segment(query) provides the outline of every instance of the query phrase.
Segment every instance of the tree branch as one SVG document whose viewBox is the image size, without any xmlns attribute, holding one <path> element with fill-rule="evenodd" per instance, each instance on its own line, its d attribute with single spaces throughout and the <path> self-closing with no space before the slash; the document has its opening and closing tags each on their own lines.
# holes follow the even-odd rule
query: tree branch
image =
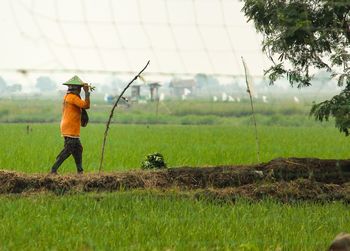
<svg viewBox="0 0 350 251">
<path fill-rule="evenodd" d="M 125 92 L 130 86 L 142 73 L 147 67 L 149 65 L 150 61 L 148 61 L 144 68 L 130 81 L 124 89 L 119 96 L 112 109 L 108 120 L 106 124 L 106 129 L 104 133 L 104 137 L 102 147 L 100 163 L 99 168 L 99 173 L 101 172 L 102 168 L 103 161 L 104 157 L 104 153 L 105 145 L 109 128 L 114 111 L 123 95 Z"/>
</svg>

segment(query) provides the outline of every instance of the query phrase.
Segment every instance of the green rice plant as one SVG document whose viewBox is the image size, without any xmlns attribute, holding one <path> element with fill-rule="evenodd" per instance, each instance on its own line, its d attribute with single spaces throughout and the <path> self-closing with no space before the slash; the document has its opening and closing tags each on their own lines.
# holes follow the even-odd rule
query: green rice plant
<svg viewBox="0 0 350 251">
<path fill-rule="evenodd" d="M 110 135 L 106 145 L 105 162 L 105 171 L 139 169 L 141 160 L 148 154 L 154 152 L 160 152 L 166 157 L 168 167 L 187 166 L 199 167 L 204 166 L 252 164 L 257 163 L 255 151 L 256 147 L 253 128 L 248 120 L 246 125 L 242 126 L 215 125 L 211 126 L 177 125 L 111 125 Z M 60 135 L 59 123 L 55 124 L 28 124 L 33 131 L 27 133 L 27 124 L 0 124 L 0 143 L 2 147 L 0 153 L 0 169 L 13 170 L 32 173 L 44 173 L 49 171 L 57 155 L 63 147 L 63 139 Z M 263 163 L 279 157 L 308 157 L 340 159 L 349 159 L 350 142 L 333 127 L 299 127 L 257 126 L 260 140 L 260 158 Z M 104 124 L 91 124 L 86 128 L 81 129 L 81 141 L 84 147 L 83 160 L 84 169 L 88 172 L 93 172 L 97 170 L 101 147 Z M 70 157 L 59 169 L 60 173 L 75 172 L 74 160 Z"/>
<path fill-rule="evenodd" d="M 349 218 L 350 214 L 349 206 L 339 203 L 320 204 L 308 203 L 286 205 L 267 200 L 257 203 L 250 203 L 240 199 L 234 204 L 211 201 L 202 198 L 194 199 L 191 194 L 182 194 L 176 191 L 166 193 L 145 191 L 135 191 L 100 194 L 82 194 L 59 196 L 41 194 L 22 197 L 14 196 L 0 197 L 0 237 L 1 249 L 6 250 L 164 250 L 308 250 L 325 250 L 335 235 L 350 228 Z"/>
</svg>

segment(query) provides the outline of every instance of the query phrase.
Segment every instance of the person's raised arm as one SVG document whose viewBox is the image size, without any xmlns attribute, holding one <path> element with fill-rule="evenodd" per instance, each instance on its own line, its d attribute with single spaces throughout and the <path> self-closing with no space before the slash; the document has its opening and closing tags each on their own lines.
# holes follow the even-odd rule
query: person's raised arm
<svg viewBox="0 0 350 251">
<path fill-rule="evenodd" d="M 77 96 L 74 95 L 74 97 L 71 102 L 75 105 L 81 108 L 85 109 L 89 109 L 90 107 L 90 95 L 89 88 L 88 84 L 84 84 L 83 89 L 85 93 L 85 100 L 83 100 Z"/>
<path fill-rule="evenodd" d="M 91 108 L 90 107 L 90 95 L 89 88 L 90 88 L 88 84 L 86 82 L 83 87 L 83 88 L 85 95 L 85 102 L 88 103 L 88 108 L 85 109 Z"/>
</svg>

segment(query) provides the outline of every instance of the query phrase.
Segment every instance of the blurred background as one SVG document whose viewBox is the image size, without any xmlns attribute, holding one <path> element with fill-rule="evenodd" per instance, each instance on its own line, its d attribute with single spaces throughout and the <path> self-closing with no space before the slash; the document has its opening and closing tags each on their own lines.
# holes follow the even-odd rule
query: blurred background
<svg viewBox="0 0 350 251">
<path fill-rule="evenodd" d="M 151 63 L 143 75 L 143 79 L 135 81 L 124 96 L 130 101 L 124 103 L 120 112 L 128 117 L 123 120 L 123 114 L 117 122 L 128 123 L 192 123 L 196 118 L 180 118 L 170 122 L 170 116 L 206 115 L 217 117 L 205 118 L 202 123 L 221 123 L 218 118 L 230 116 L 250 116 L 249 96 L 246 91 L 245 75 L 241 57 L 246 61 L 252 83 L 252 91 L 254 102 L 258 104 L 257 112 L 265 115 L 278 114 L 283 110 L 282 115 L 291 114 L 307 115 L 313 101 L 320 101 L 338 92 L 338 88 L 327 72 L 316 72 L 311 87 L 302 89 L 291 88 L 287 80 L 281 78 L 272 87 L 264 76 L 264 70 L 271 64 L 261 49 L 262 36 L 256 33 L 253 23 L 247 21 L 241 10 L 244 4 L 238 0 L 103 0 L 98 1 L 86 0 L 0 0 L 0 26 L 2 33 L 0 44 L 0 122 L 51 122 L 60 120 L 61 100 L 67 88 L 61 84 L 77 74 L 82 80 L 97 87 L 93 95 L 93 105 L 91 121 L 101 122 L 106 120 L 106 114 L 127 83 L 142 69 L 149 59 Z M 139 119 L 134 118 L 141 113 L 147 114 Z M 127 114 L 134 114 L 133 120 Z M 157 114 L 163 115 L 161 120 Z M 27 100 L 24 103 L 17 100 Z"/>
<path fill-rule="evenodd" d="M 0 5 L 2 38 L 0 42 L 0 92 L 1 97 L 16 96 L 55 96 L 59 90 L 65 90 L 61 84 L 77 73 L 84 81 L 94 84 L 102 98 L 107 99 L 107 95 L 115 96 L 149 59 L 151 63 L 144 75 L 145 82 L 137 83 L 141 86 L 135 95 L 144 100 L 151 99 L 150 83 L 158 83 L 159 99 L 209 98 L 215 101 L 237 101 L 245 91 L 244 72 L 241 57 L 246 61 L 256 89 L 255 96 L 266 96 L 265 100 L 279 92 L 291 92 L 287 82 L 282 80 L 273 87 L 269 87 L 263 72 L 269 65 L 268 59 L 261 51 L 261 36 L 257 34 L 252 23 L 248 23 L 241 10 L 243 3 L 237 0 L 101 0 L 97 2 L 92 0 L 1 0 Z M 326 73 L 321 72 L 316 74 L 317 83 L 309 93 L 327 92 L 335 88 L 326 90 L 329 77 Z"/>
</svg>

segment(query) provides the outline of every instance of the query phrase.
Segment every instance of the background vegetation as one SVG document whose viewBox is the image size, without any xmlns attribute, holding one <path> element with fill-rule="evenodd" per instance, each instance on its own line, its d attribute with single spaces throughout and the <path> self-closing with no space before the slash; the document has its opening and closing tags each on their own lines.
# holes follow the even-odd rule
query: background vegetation
<svg viewBox="0 0 350 251">
<path fill-rule="evenodd" d="M 245 99 L 240 102 L 214 102 L 206 100 L 170 101 L 160 102 L 158 106 L 156 102 L 151 102 L 144 104 L 140 104 L 132 103 L 128 106 L 124 104 L 117 109 L 113 122 L 120 124 L 155 124 L 210 125 L 246 125 L 250 123 L 251 119 L 251 107 L 248 99 Z M 32 99 L 0 99 L 0 123 L 33 123 L 52 122 L 59 123 L 61 118 L 62 100 L 58 99 L 53 100 L 41 99 L 36 100 Z M 304 126 L 322 125 L 309 118 L 308 114 L 312 105 L 312 100 L 307 100 L 299 103 L 278 99 L 265 103 L 260 100 L 255 100 L 255 112 L 259 118 L 259 125 Z M 112 106 L 104 101 L 98 100 L 93 102 L 91 109 L 89 111 L 90 122 L 97 123 L 106 123 L 107 118 Z"/>
</svg>

